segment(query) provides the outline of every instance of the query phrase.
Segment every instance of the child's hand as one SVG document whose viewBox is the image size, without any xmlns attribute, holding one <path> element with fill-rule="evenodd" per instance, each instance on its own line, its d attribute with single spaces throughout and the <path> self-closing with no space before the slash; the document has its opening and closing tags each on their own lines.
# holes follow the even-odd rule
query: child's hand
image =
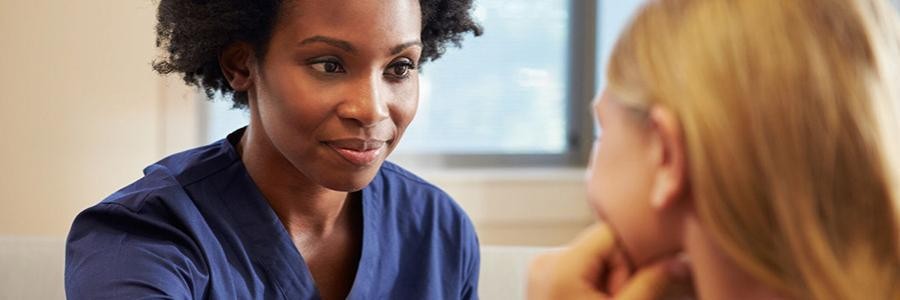
<svg viewBox="0 0 900 300">
<path fill-rule="evenodd" d="M 690 290 L 690 275 L 685 262 L 676 258 L 666 259 L 641 268 L 632 273 L 623 254 L 616 244 L 616 240 L 612 232 L 606 225 L 598 224 L 582 232 L 570 246 L 558 252 L 539 256 L 531 264 L 528 287 L 528 298 L 533 300 L 552 299 L 623 299 L 627 300 L 675 298 L 691 298 L 686 290 Z"/>
</svg>

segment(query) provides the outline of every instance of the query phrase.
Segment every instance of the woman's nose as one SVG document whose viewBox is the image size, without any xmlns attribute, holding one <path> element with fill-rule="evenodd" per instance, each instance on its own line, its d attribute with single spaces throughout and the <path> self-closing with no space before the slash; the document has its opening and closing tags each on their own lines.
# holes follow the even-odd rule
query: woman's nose
<svg viewBox="0 0 900 300">
<path fill-rule="evenodd" d="M 380 76 L 368 76 L 354 81 L 348 89 L 344 99 L 337 108 L 337 113 L 340 118 L 352 120 L 356 122 L 362 127 L 370 127 L 388 118 L 389 112 L 386 97 L 388 93 L 381 89 L 382 84 Z"/>
</svg>

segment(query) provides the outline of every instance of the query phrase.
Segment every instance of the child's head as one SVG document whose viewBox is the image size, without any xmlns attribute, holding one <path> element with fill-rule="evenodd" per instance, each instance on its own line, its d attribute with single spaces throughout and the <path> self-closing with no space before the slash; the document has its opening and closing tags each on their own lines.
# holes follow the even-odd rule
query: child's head
<svg viewBox="0 0 900 300">
<path fill-rule="evenodd" d="M 695 217 L 730 258 L 751 275 L 785 294 L 803 298 L 848 298 L 888 292 L 898 277 L 898 202 L 900 198 L 900 22 L 895 11 L 885 0 L 650 0 L 619 39 L 609 63 L 607 88 L 595 106 L 603 131 L 592 158 L 590 194 L 601 215 L 619 232 L 628 254 L 637 265 L 681 249 L 683 219 Z"/>
</svg>

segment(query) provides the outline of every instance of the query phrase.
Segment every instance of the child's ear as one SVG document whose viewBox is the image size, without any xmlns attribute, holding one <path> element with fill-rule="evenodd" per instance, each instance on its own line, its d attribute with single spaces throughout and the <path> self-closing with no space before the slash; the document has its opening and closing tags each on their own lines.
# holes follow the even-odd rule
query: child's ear
<svg viewBox="0 0 900 300">
<path fill-rule="evenodd" d="M 654 208 L 661 209 L 673 206 L 679 201 L 684 201 L 688 187 L 686 156 L 680 122 L 672 111 L 662 107 L 656 106 L 650 109 L 649 117 L 652 125 L 654 148 L 654 161 L 656 168 L 655 178 L 651 193 L 651 204 Z"/>
<path fill-rule="evenodd" d="M 248 43 L 239 42 L 228 45 L 219 57 L 219 65 L 225 77 L 232 89 L 236 92 L 245 92 L 253 86 L 254 79 L 253 75 L 256 61 L 252 47 Z"/>
</svg>

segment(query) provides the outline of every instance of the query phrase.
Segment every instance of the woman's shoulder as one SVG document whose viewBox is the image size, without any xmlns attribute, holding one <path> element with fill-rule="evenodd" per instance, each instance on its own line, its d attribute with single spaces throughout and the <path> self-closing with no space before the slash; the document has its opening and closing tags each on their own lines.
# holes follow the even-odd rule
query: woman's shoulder
<svg viewBox="0 0 900 300">
<path fill-rule="evenodd" d="M 210 176 L 231 165 L 235 160 L 228 152 L 225 145 L 221 141 L 212 144 L 188 150 L 173 154 L 143 169 L 143 176 L 130 184 L 118 190 L 100 202 L 100 206 L 112 204 L 122 206 L 136 212 L 142 210 L 144 206 L 153 201 L 173 201 L 182 202 L 187 195 L 185 187 Z"/>
<path fill-rule="evenodd" d="M 193 200 L 186 186 L 186 180 L 195 180 L 208 170 L 202 172 L 198 169 L 216 169 L 208 164 L 221 155 L 221 145 L 212 144 L 172 155 L 145 168 L 143 176 L 78 214 L 72 224 L 67 242 L 67 280 L 75 280 L 75 275 L 86 274 L 105 268 L 121 278 L 106 278 L 113 281 L 126 279 L 130 276 L 140 276 L 135 280 L 149 280 L 146 278 L 179 278 L 169 276 L 168 270 L 182 270 L 187 273 L 182 276 L 205 276 L 198 273 L 206 268 L 206 262 L 202 253 L 203 244 L 211 234 L 204 222 L 204 215 Z M 72 283 L 80 289 L 94 287 L 97 282 L 89 280 L 77 280 L 78 284 Z M 173 287 L 178 285 L 167 281 L 164 286 Z"/>
<path fill-rule="evenodd" d="M 147 168 L 143 177 L 114 193 L 99 203 L 84 210 L 75 217 L 69 232 L 66 248 L 66 286 L 68 296 L 76 298 L 101 298 L 111 293 L 125 297 L 155 293 L 199 295 L 190 290 L 188 286 L 204 286 L 207 266 L 196 240 L 196 230 L 192 230 L 189 220 L 198 218 L 200 214 L 180 184 L 162 167 L 152 166 Z M 128 282 L 140 282 L 144 285 L 133 285 Z"/>
<path fill-rule="evenodd" d="M 81 234 L 96 236 L 146 235 L 175 236 L 188 233 L 195 228 L 184 228 L 203 219 L 201 210 L 197 205 L 188 190 L 190 185 L 195 184 L 223 169 L 230 164 L 227 146 L 221 141 L 209 145 L 188 150 L 174 154 L 144 168 L 142 177 L 108 196 L 97 204 L 82 211 L 75 219 L 69 233 L 77 236 Z M 162 235 L 158 235 L 157 229 L 165 231 Z"/>
</svg>

